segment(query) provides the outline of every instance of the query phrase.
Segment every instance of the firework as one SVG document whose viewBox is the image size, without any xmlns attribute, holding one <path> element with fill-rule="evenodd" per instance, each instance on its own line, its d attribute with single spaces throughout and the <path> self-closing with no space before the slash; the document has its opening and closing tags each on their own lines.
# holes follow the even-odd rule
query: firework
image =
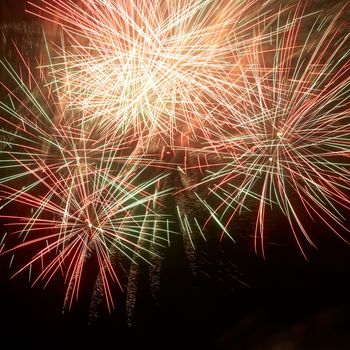
<svg viewBox="0 0 350 350">
<path fill-rule="evenodd" d="M 112 282 L 120 283 L 113 267 L 113 254 L 122 254 L 131 259 L 136 255 L 143 256 L 138 251 L 146 250 L 143 246 L 145 241 L 153 241 L 158 245 L 161 238 L 161 228 L 155 234 L 154 229 L 155 222 L 161 220 L 155 213 L 152 204 L 165 193 L 150 192 L 146 191 L 158 182 L 159 178 L 138 184 L 139 177 L 135 174 L 136 169 L 132 167 L 114 177 L 108 176 L 104 173 L 93 174 L 73 185 L 67 181 L 56 188 L 40 189 L 42 194 L 18 193 L 13 201 L 22 207 L 27 207 L 28 215 L 5 215 L 6 220 L 11 220 L 8 226 L 18 228 L 11 232 L 24 242 L 6 251 L 18 251 L 21 247 L 32 246 L 31 251 L 36 252 L 28 262 L 17 273 L 36 264 L 41 265 L 41 271 L 36 278 L 34 283 L 41 279 L 49 282 L 56 273 L 63 273 L 67 287 L 65 303 L 70 307 L 74 298 L 78 296 L 81 274 L 85 262 L 92 254 L 96 254 L 108 307 L 113 307 L 113 301 L 109 289 L 110 278 Z M 3 187 L 1 192 L 2 196 L 12 196 L 12 188 Z"/>
<path fill-rule="evenodd" d="M 159 139 L 167 146 L 188 146 L 188 140 L 197 141 L 201 138 L 210 140 L 222 134 L 225 120 L 234 108 L 236 97 L 245 86 L 239 83 L 238 67 L 245 53 L 256 41 L 263 40 L 265 35 L 253 35 L 253 25 L 247 14 L 254 9 L 255 0 L 205 1 L 184 0 L 178 1 L 99 1 L 83 0 L 78 4 L 61 1 L 41 1 L 39 6 L 30 2 L 32 13 L 50 20 L 63 29 L 61 44 L 56 46 L 51 74 L 63 98 L 68 97 L 70 108 L 85 111 L 80 122 L 97 124 L 102 133 L 123 133 L 131 131 L 147 150 L 149 143 Z M 255 23 L 269 20 L 256 12 Z"/>
<path fill-rule="evenodd" d="M 215 207 L 210 203 L 202 201 L 210 211 L 212 216 L 225 230 L 237 213 L 254 208 L 254 201 L 258 204 L 256 214 L 255 241 L 256 251 L 260 247 L 264 255 L 264 233 L 267 212 L 277 206 L 287 219 L 299 247 L 304 254 L 301 236 L 314 246 L 314 242 L 307 229 L 309 221 L 319 222 L 345 240 L 343 235 L 349 231 L 345 224 L 345 214 L 349 206 L 350 171 L 349 167 L 350 145 L 349 113 L 350 61 L 346 45 L 348 38 L 338 34 L 341 29 L 338 19 L 341 13 L 331 20 L 317 18 L 305 38 L 301 37 L 305 16 L 299 7 L 285 19 L 285 31 L 272 30 L 271 44 L 258 45 L 246 59 L 247 64 L 241 74 L 249 92 L 244 98 L 248 102 L 244 108 L 244 113 L 237 113 L 232 116 L 232 133 L 216 144 L 215 151 L 219 156 L 217 170 L 211 171 L 206 180 L 214 182 L 210 192 L 221 202 Z"/>
<path fill-rule="evenodd" d="M 8 87 L 9 103 L 0 105 L 2 112 L 1 151 L 2 155 L 0 189 L 2 217 L 11 233 L 11 237 L 16 237 L 20 242 L 11 246 L 13 239 L 2 238 L 2 254 L 14 252 L 30 246 L 31 256 L 15 274 L 28 268 L 30 274 L 38 266 L 34 284 L 43 279 L 46 284 L 57 274 L 63 274 L 66 286 L 65 306 L 70 308 L 74 299 L 78 297 L 83 269 L 90 256 L 96 256 L 99 274 L 108 308 L 112 309 L 114 305 L 109 283 L 121 284 L 116 273 L 114 263 L 116 255 L 122 255 L 132 260 L 138 257 L 148 260 L 153 251 L 147 248 L 152 245 L 167 244 L 170 231 L 159 226 L 168 221 L 164 215 L 158 215 L 155 210 L 160 203 L 159 199 L 172 189 L 159 190 L 159 186 L 165 174 L 152 175 L 147 166 L 150 162 L 130 151 L 126 138 L 112 140 L 103 138 L 94 127 L 82 125 L 76 122 L 77 111 L 68 111 L 60 97 L 49 89 L 39 87 L 45 84 L 45 80 L 36 80 L 28 68 L 29 75 L 35 83 L 31 90 L 20 76 L 8 64 L 2 63 L 18 86 L 14 93 Z M 9 247 L 4 247 L 7 241 L 11 242 Z"/>
<path fill-rule="evenodd" d="M 83 126 L 77 127 L 76 122 L 77 113 L 73 113 L 67 110 L 57 95 L 53 94 L 50 89 L 40 87 L 40 84 L 45 86 L 45 79 L 37 80 L 29 68 L 30 81 L 34 81 L 35 85 L 30 89 L 29 85 L 16 72 L 10 65 L 1 62 L 2 65 L 12 77 L 17 87 L 14 91 L 5 86 L 9 94 L 8 103 L 1 102 L 0 107 L 4 114 L 1 118 L 2 129 L 1 134 L 2 174 L 1 183 L 5 184 L 17 181 L 22 182 L 28 190 L 45 181 L 51 177 L 54 184 L 59 185 L 61 178 L 65 182 L 70 177 L 73 182 L 83 174 L 87 175 L 96 171 L 118 172 L 118 165 L 132 160 L 126 140 L 114 139 L 112 143 L 107 138 L 102 138 L 96 128 Z"/>
<path fill-rule="evenodd" d="M 112 284 L 123 286 L 117 264 L 128 261 L 127 306 L 130 320 L 134 309 L 140 274 L 139 265 L 143 260 L 150 264 L 148 270 L 152 297 L 156 296 L 159 290 L 163 248 L 172 246 L 170 235 L 177 224 L 180 235 L 172 241 L 181 243 L 192 274 L 196 275 L 196 244 L 207 237 L 206 224 L 212 219 L 232 239 L 231 222 L 244 211 L 254 212 L 255 249 L 264 255 L 265 230 L 270 211 L 278 209 L 285 218 L 304 256 L 303 240 L 315 245 L 308 222 L 320 222 L 344 240 L 348 231 L 344 220 L 349 206 L 350 173 L 349 162 L 350 61 L 347 49 L 348 37 L 341 35 L 340 13 L 333 19 L 317 18 L 304 36 L 305 26 L 315 14 L 307 14 L 300 5 L 270 12 L 267 6 L 273 1 L 212 0 L 148 1 L 112 0 L 43 1 L 29 3 L 29 12 L 45 19 L 43 48 L 34 70 L 17 49 L 22 64 L 17 71 L 6 60 L 0 64 L 10 76 L 15 87 L 2 83 L 9 100 L 1 102 L 0 163 L 0 215 L 10 234 L 3 234 L 0 240 L 0 254 L 13 254 L 23 251 L 28 257 L 20 263 L 15 274 L 28 270 L 33 284 L 43 281 L 45 285 L 62 275 L 65 283 L 65 307 L 70 308 L 80 293 L 85 271 L 92 274 L 90 260 L 95 264 L 96 276 L 91 306 L 97 306 L 100 289 L 110 311 L 114 308 Z M 211 219 L 202 218 L 209 211 Z M 48 21 L 55 25 L 48 30 Z"/>
</svg>

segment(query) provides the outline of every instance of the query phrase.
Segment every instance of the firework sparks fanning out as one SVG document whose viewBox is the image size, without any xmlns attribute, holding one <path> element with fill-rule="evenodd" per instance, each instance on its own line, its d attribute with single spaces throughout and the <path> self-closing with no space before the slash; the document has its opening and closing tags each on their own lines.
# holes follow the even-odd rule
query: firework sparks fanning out
<svg viewBox="0 0 350 350">
<path fill-rule="evenodd" d="M 161 241 L 161 232 L 155 233 L 153 229 L 156 222 L 162 220 L 155 213 L 152 205 L 157 199 L 156 195 L 146 192 L 158 179 L 136 186 L 135 168 L 124 171 L 119 176 L 106 179 L 106 174 L 94 174 L 76 184 L 72 184 L 68 181 L 57 188 L 49 188 L 44 196 L 35 195 L 25 192 L 16 195 L 14 201 L 30 208 L 30 216 L 6 216 L 16 222 L 8 225 L 20 228 L 13 234 L 18 234 L 24 241 L 9 251 L 16 250 L 22 247 L 33 246 L 31 251 L 37 251 L 26 265 L 21 268 L 17 273 L 35 264 L 42 265 L 42 270 L 34 282 L 35 283 L 40 279 L 50 281 L 55 273 L 63 273 L 67 284 L 66 302 L 70 307 L 74 297 L 78 296 L 80 280 L 85 261 L 95 252 L 99 267 L 99 272 L 102 276 L 105 297 L 109 308 L 113 307 L 113 300 L 109 290 L 109 281 L 119 282 L 113 266 L 113 254 L 117 253 L 122 254 L 131 259 L 136 255 L 141 256 L 138 251 L 147 250 L 143 247 L 145 241 Z M 12 188 L 8 188 L 8 193 L 4 188 L 2 195 L 11 195 Z M 52 251 L 56 253 L 52 259 Z M 161 191 L 158 196 L 162 195 Z"/>
<path fill-rule="evenodd" d="M 37 86 L 33 94 L 10 66 L 3 64 L 18 85 L 17 95 L 11 94 L 13 105 L 0 104 L 7 116 L 2 118 L 3 134 L 1 149 L 2 159 L 2 171 L 9 173 L 1 179 L 1 189 L 2 209 L 13 206 L 22 206 L 23 210 L 28 213 L 23 216 L 10 214 L 1 216 L 8 221 L 7 227 L 17 227 L 13 234 L 18 235 L 22 243 L 3 251 L 9 252 L 30 246 L 34 256 L 17 273 L 27 268 L 32 272 L 32 265 L 41 265 L 41 271 L 34 283 L 41 279 L 49 282 L 56 273 L 64 273 L 67 288 L 65 304 L 70 307 L 74 298 L 78 296 L 81 276 L 85 262 L 92 254 L 96 254 L 108 308 L 113 308 L 113 300 L 109 288 L 110 280 L 120 284 L 113 265 L 113 254 L 119 253 L 131 259 L 136 255 L 147 259 L 147 254 L 152 253 L 144 247 L 146 241 L 151 241 L 155 244 L 161 244 L 162 228 L 157 228 L 158 232 L 154 232 L 155 224 L 166 220 L 154 212 L 159 199 L 169 190 L 155 191 L 164 175 L 147 178 L 144 174 L 147 167 L 143 158 L 123 155 L 125 148 L 119 141 L 109 144 L 107 139 L 100 138 L 94 128 L 85 130 L 74 126 L 76 111 L 72 112 L 62 108 L 62 104 L 57 104 L 50 90 L 45 93 Z M 22 108 L 14 109 L 15 101 Z M 40 103 L 38 96 L 45 101 Z M 168 237 L 169 231 L 163 236 Z"/>
<path fill-rule="evenodd" d="M 241 19 L 256 1 L 199 1 L 187 0 L 175 1 L 84 1 L 79 6 L 62 1 L 42 1 L 43 6 L 39 8 L 33 4 L 36 14 L 41 10 L 44 16 L 63 25 L 63 44 L 56 48 L 56 58 L 52 67 L 52 75 L 63 97 L 69 97 L 69 107 L 85 111 L 81 121 L 97 124 L 102 132 L 124 133 L 131 129 L 147 148 L 149 141 L 158 138 L 171 147 L 181 145 L 180 136 L 190 134 L 195 140 L 202 136 L 209 140 L 222 132 L 223 122 L 233 106 L 238 85 L 237 67 L 244 52 L 260 38 L 249 35 L 252 24 Z"/>
<path fill-rule="evenodd" d="M 212 172 L 207 178 L 217 183 L 211 190 L 223 202 L 215 209 L 211 208 L 212 216 L 220 218 L 224 225 L 228 225 L 235 215 L 247 207 L 250 200 L 258 201 L 255 232 L 256 244 L 260 241 L 263 254 L 265 219 L 267 208 L 278 206 L 286 217 L 301 250 L 300 231 L 310 244 L 314 244 L 307 231 L 307 223 L 302 221 L 301 207 L 310 219 L 320 221 L 337 234 L 347 231 L 341 211 L 349 207 L 350 170 L 349 165 L 350 148 L 349 148 L 350 64 L 348 53 L 344 48 L 347 38 L 337 37 L 337 17 L 332 21 L 316 20 L 305 41 L 300 43 L 300 32 L 303 18 L 298 8 L 295 13 L 287 19 L 286 31 L 271 38 L 271 45 L 258 45 L 247 60 L 250 64 L 242 74 L 246 82 L 250 103 L 246 104 L 244 116 L 237 114 L 231 119 L 237 133 L 218 142 L 215 151 L 221 153 L 223 165 L 219 171 Z"/>
<path fill-rule="evenodd" d="M 350 63 L 347 37 L 340 34 L 339 14 L 332 19 L 316 18 L 299 5 L 268 11 L 269 1 L 248 0 L 160 0 L 112 0 L 42 1 L 29 3 L 29 12 L 53 25 L 50 42 L 44 33 L 44 43 L 37 69 L 33 69 L 17 48 L 27 79 L 7 62 L 0 62 L 16 87 L 2 83 L 9 98 L 1 102 L 0 181 L 1 216 L 11 234 L 0 238 L 0 253 L 5 254 L 30 249 L 30 257 L 16 272 L 27 270 L 36 272 L 34 283 L 42 279 L 46 284 L 61 273 L 66 283 L 65 306 L 70 307 L 79 294 L 83 272 L 89 259 L 97 261 L 98 276 L 109 311 L 114 307 L 111 283 L 122 285 L 115 265 L 121 256 L 132 261 L 130 271 L 136 281 L 138 260 L 152 260 L 153 271 L 160 271 L 161 245 L 171 247 L 170 222 L 178 222 L 189 262 L 194 266 L 194 255 L 187 252 L 196 245 L 195 234 L 205 239 L 208 220 L 195 216 L 204 212 L 230 237 L 230 225 L 245 209 L 255 213 L 255 249 L 264 255 L 264 234 L 267 218 L 275 206 L 284 215 L 302 252 L 304 238 L 313 245 L 314 239 L 308 229 L 308 221 L 318 221 L 345 241 L 349 230 L 345 223 L 345 214 L 350 205 L 350 128 Z M 304 36 L 306 18 L 310 24 L 310 18 L 315 21 Z M 20 239 L 13 245 L 13 237 Z M 170 202 L 175 208 L 166 208 Z"/>
</svg>

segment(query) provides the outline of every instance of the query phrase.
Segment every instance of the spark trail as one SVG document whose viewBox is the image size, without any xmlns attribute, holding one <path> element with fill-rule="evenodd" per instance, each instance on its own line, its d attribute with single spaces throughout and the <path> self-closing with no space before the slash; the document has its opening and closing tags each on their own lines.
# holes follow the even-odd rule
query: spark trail
<svg viewBox="0 0 350 350">
<path fill-rule="evenodd" d="M 9 104 L 1 103 L 2 116 L 1 147 L 1 168 L 2 176 L 0 180 L 1 216 L 17 242 L 10 246 L 2 239 L 2 254 L 18 252 L 30 246 L 31 255 L 16 274 L 26 269 L 32 272 L 33 266 L 37 266 L 34 284 L 41 280 L 47 284 L 56 275 L 64 275 L 66 287 L 65 306 L 71 308 L 73 300 L 78 297 L 82 273 L 87 261 L 92 255 L 96 256 L 105 299 L 110 310 L 115 306 L 110 290 L 110 283 L 121 285 L 115 269 L 113 257 L 118 254 L 133 260 L 137 256 L 147 261 L 153 253 L 147 248 L 150 242 L 160 245 L 167 244 L 169 233 L 160 227 L 155 233 L 154 226 L 167 220 L 164 216 L 156 214 L 154 208 L 160 203 L 159 199 L 172 189 L 156 190 L 166 174 L 150 175 L 147 164 L 152 163 L 143 157 L 136 156 L 126 145 L 126 140 L 111 140 L 102 138 L 94 128 L 75 124 L 77 112 L 67 110 L 57 94 L 48 89 L 40 87 L 40 83 L 45 86 L 44 81 L 30 79 L 36 83 L 31 90 L 20 76 L 6 63 L 2 63 L 17 85 L 15 93 L 9 89 Z"/>
<path fill-rule="evenodd" d="M 317 221 L 344 240 L 349 230 L 345 222 L 349 206 L 350 170 L 349 166 L 350 146 L 349 138 L 350 82 L 350 64 L 348 46 L 348 37 L 337 34 L 341 29 L 338 19 L 340 13 L 332 19 L 317 18 L 306 37 L 301 35 L 304 18 L 303 11 L 300 6 L 285 19 L 288 30 L 281 32 L 275 30 L 270 44 L 257 45 L 247 59 L 248 64 L 242 74 L 246 83 L 248 94 L 244 114 L 237 113 L 232 118 L 232 133 L 218 142 L 215 147 L 215 152 L 220 155 L 218 170 L 211 171 L 206 180 L 212 182 L 211 193 L 221 202 L 215 207 L 205 204 L 224 230 L 237 214 L 252 207 L 250 203 L 255 201 L 258 205 L 256 213 L 255 246 L 264 253 L 264 236 L 266 211 L 278 207 L 286 218 L 300 249 L 304 253 L 301 236 L 314 245 L 307 229 L 308 221 Z"/>
<path fill-rule="evenodd" d="M 248 19 L 248 11 L 254 8 L 256 0 L 204 1 L 185 0 L 177 1 L 97 1 L 83 0 L 77 5 L 72 2 L 58 1 L 42 1 L 37 5 L 31 2 L 31 12 L 57 24 L 63 31 L 62 43 L 55 48 L 56 52 L 51 74 L 62 96 L 68 98 L 70 108 L 85 111 L 80 122 L 97 124 L 102 133 L 118 134 L 132 132 L 146 151 L 149 144 L 160 138 L 167 147 L 184 146 L 184 137 L 195 143 L 202 138 L 209 140 L 214 139 L 221 135 L 227 118 L 244 86 L 240 84 L 239 67 L 242 58 L 249 48 L 266 38 L 265 34 L 254 36 L 252 28 L 261 21 L 268 21 L 272 14 L 257 15 L 253 21 Z"/>
</svg>

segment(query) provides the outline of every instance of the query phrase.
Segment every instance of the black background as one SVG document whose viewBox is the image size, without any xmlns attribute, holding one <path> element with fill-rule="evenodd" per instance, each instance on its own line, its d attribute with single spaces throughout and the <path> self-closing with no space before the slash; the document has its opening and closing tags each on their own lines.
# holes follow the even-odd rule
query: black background
<svg viewBox="0 0 350 350">
<path fill-rule="evenodd" d="M 81 301 L 75 304 L 70 312 L 62 313 L 63 290 L 61 286 L 52 284 L 44 291 L 40 285 L 31 288 L 26 276 L 10 279 L 11 275 L 7 268 L 8 261 L 0 256 L 0 340 L 3 345 L 5 340 L 12 346 L 23 344 L 28 348 L 82 347 L 121 348 L 140 344 L 147 348 L 167 348 L 251 349 L 350 349 L 350 304 L 349 300 L 350 282 L 350 246 L 316 226 L 313 233 L 317 238 L 318 250 L 308 247 L 309 262 L 303 258 L 284 225 L 277 225 L 267 247 L 266 260 L 254 254 L 252 238 L 245 235 L 247 223 L 243 221 L 237 229 L 237 245 L 225 240 L 220 246 L 213 240 L 205 249 L 214 265 L 201 266 L 209 273 L 210 277 L 192 278 L 184 257 L 178 251 L 169 252 L 162 271 L 160 296 L 157 305 L 152 299 L 146 282 L 140 286 L 134 321 L 131 327 L 126 327 L 125 301 L 122 293 L 117 299 L 117 310 L 111 315 L 102 312 L 98 321 L 88 325 L 88 302 L 83 293 Z M 17 0 L 1 0 L 1 26 L 34 20 L 24 11 L 25 1 Z M 337 2 L 314 1 L 315 8 L 328 8 Z M 247 286 L 234 281 L 238 273 Z"/>
</svg>

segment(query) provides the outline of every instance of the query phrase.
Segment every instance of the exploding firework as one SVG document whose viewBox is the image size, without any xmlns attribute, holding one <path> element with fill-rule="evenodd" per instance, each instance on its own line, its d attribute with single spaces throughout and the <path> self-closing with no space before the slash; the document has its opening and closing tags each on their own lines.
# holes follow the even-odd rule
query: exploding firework
<svg viewBox="0 0 350 350">
<path fill-rule="evenodd" d="M 84 111 L 81 122 L 88 122 L 98 126 L 102 133 L 123 133 L 132 131 L 143 147 L 147 148 L 150 142 L 161 139 L 166 146 L 188 146 L 188 140 L 197 141 L 201 138 L 210 140 L 222 134 L 225 120 L 235 107 L 235 102 L 244 86 L 240 84 L 239 67 L 242 58 L 249 48 L 265 38 L 266 34 L 254 35 L 252 28 L 260 21 L 268 21 L 270 16 L 256 14 L 254 26 L 247 13 L 254 8 L 255 0 L 247 1 L 200 1 L 186 0 L 176 1 L 96 1 L 84 0 L 77 5 L 72 2 L 56 1 L 41 1 L 41 6 L 31 3 L 34 13 L 58 24 L 63 29 L 62 44 L 55 46 L 55 55 L 51 74 L 63 98 L 68 97 L 70 108 Z"/>
<path fill-rule="evenodd" d="M 29 12 L 57 25 L 57 37 L 51 27 L 50 42 L 44 38 L 37 70 L 32 70 L 24 57 L 19 72 L 6 62 L 1 63 L 14 83 L 15 89 L 4 84 L 9 100 L 1 103 L 0 164 L 1 217 L 9 233 L 0 238 L 0 250 L 4 255 L 25 251 L 29 258 L 18 267 L 16 274 L 28 269 L 32 280 L 46 284 L 61 275 L 66 283 L 65 306 L 70 308 L 82 285 L 84 271 L 90 270 L 89 260 L 96 264 L 97 274 L 93 299 L 101 288 L 109 310 L 114 308 L 112 284 L 123 286 L 117 266 L 120 261 L 129 261 L 128 284 L 138 284 L 140 260 L 150 261 L 151 293 L 156 294 L 160 283 L 162 246 L 171 246 L 172 220 L 176 223 L 191 271 L 195 274 L 196 240 L 206 238 L 205 218 L 198 218 L 208 208 L 211 218 L 230 236 L 230 225 L 240 212 L 247 210 L 255 212 L 255 247 L 264 254 L 264 230 L 271 209 L 276 207 L 285 217 L 303 254 L 303 237 L 313 245 L 307 221 L 319 221 L 343 239 L 349 230 L 344 221 L 349 205 L 350 172 L 349 157 L 350 64 L 346 36 L 340 35 L 339 16 L 332 20 L 318 18 L 303 39 L 304 24 L 314 15 L 305 14 L 301 8 L 269 11 L 265 5 L 274 2 L 250 0 L 113 1 L 109 0 L 49 1 L 30 3 Z M 127 296 L 130 309 L 135 307 L 136 289 L 132 285 Z"/>
<path fill-rule="evenodd" d="M 221 202 L 215 207 L 205 202 L 212 215 L 224 230 L 238 213 L 254 208 L 253 202 L 257 202 L 255 237 L 256 250 L 260 247 L 264 255 L 264 234 L 267 212 L 277 206 L 287 219 L 299 247 L 304 254 L 300 233 L 310 244 L 314 244 L 307 229 L 309 220 L 323 223 L 326 227 L 345 240 L 343 235 L 349 231 L 345 224 L 345 213 L 349 206 L 350 170 L 349 166 L 350 146 L 349 140 L 350 76 L 350 64 L 347 46 L 348 36 L 338 35 L 340 28 L 338 18 L 341 12 L 332 20 L 317 18 L 305 38 L 301 37 L 305 14 L 298 8 L 284 20 L 286 31 L 273 30 L 270 44 L 258 45 L 246 59 L 247 64 L 242 72 L 249 93 L 243 99 L 250 102 L 245 105 L 244 113 L 236 113 L 232 118 L 232 130 L 236 131 L 218 142 L 214 151 L 220 155 L 217 170 L 211 171 L 206 180 L 215 182 L 210 191 Z"/>
<path fill-rule="evenodd" d="M 5 240 L 6 234 L 1 240 L 3 253 L 16 252 L 30 246 L 30 258 L 15 274 L 27 269 L 31 275 L 33 269 L 38 272 L 33 284 L 41 280 L 47 283 L 58 273 L 64 276 L 66 287 L 65 306 L 70 308 L 74 299 L 78 297 L 83 269 L 91 256 L 96 256 L 99 274 L 108 308 L 112 309 L 114 305 L 109 283 L 121 284 L 115 270 L 116 255 L 122 255 L 132 260 L 137 256 L 147 261 L 154 252 L 149 246 L 167 244 L 169 237 L 169 224 L 166 217 L 155 212 L 160 200 L 170 189 L 158 189 L 165 174 L 152 175 L 148 169 L 145 159 L 135 154 L 119 140 L 111 140 L 101 137 L 96 129 L 75 123 L 77 112 L 67 110 L 57 94 L 48 89 L 41 89 L 40 84 L 45 86 L 45 81 L 35 80 L 29 69 L 30 80 L 35 82 L 32 91 L 9 65 L 2 63 L 17 85 L 15 93 L 9 89 L 9 103 L 0 105 L 3 112 L 1 138 L 1 203 L 2 217 L 12 236 L 21 241 L 10 246 L 15 239 Z M 7 241 L 11 242 L 9 247 L 5 247 Z"/>
</svg>

